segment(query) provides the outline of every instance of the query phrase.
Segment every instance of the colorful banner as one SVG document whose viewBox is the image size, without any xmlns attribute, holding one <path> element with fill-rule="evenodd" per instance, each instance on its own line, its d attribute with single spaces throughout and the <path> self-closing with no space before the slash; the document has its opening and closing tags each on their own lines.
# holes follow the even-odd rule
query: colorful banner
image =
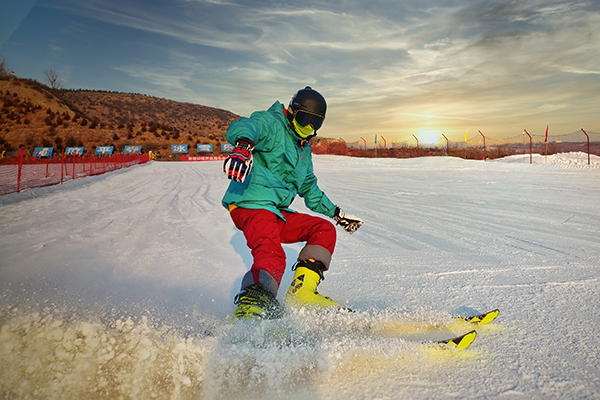
<svg viewBox="0 0 600 400">
<path fill-rule="evenodd" d="M 142 146 L 140 145 L 126 145 L 128 146 L 124 146 L 124 149 L 123 154 L 141 154 L 142 152 Z"/>
<path fill-rule="evenodd" d="M 34 150 L 33 156 L 36 157 L 51 157 L 53 153 L 53 147 L 36 147 Z"/>
<path fill-rule="evenodd" d="M 65 150 L 65 154 L 68 156 L 82 156 L 84 153 L 84 147 L 67 147 Z"/>
<path fill-rule="evenodd" d="M 547 143 L 548 139 L 548 133 L 549 125 L 547 125 L 547 128 L 545 134 L 545 143 Z"/>
<path fill-rule="evenodd" d="M 228 157 L 224 156 L 181 156 L 180 160 L 183 161 L 221 161 L 226 159 Z"/>
<path fill-rule="evenodd" d="M 181 144 L 177 145 L 172 145 L 171 148 L 171 152 L 173 153 L 177 153 L 184 154 L 188 153 L 188 145 L 186 144 Z"/>
<path fill-rule="evenodd" d="M 96 147 L 95 155 L 112 155 L 114 150 L 114 146 L 100 146 Z"/>
<path fill-rule="evenodd" d="M 231 152 L 233 150 L 234 146 L 229 143 L 221 143 L 221 152 Z"/>
<path fill-rule="evenodd" d="M 197 147 L 197 152 L 202 153 L 212 153 L 213 151 L 213 145 L 211 144 L 198 144 Z"/>
</svg>

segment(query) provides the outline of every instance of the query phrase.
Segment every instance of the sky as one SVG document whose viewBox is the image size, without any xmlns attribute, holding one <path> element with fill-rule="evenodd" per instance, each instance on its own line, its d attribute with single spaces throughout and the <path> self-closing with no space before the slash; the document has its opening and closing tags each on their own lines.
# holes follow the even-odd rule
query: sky
<svg viewBox="0 0 600 400">
<path fill-rule="evenodd" d="M 308 85 L 322 93 L 329 103 L 326 121 L 318 135 L 354 141 L 362 137 L 371 144 L 376 135 L 387 143 L 409 141 L 415 136 L 434 141 L 443 135 L 456 142 L 475 136 L 480 129 L 489 138 L 519 137 L 524 130 L 541 136 L 549 125 L 550 135 L 567 134 L 581 129 L 600 132 L 600 0 L 557 1 L 553 0 L 432 0 L 358 1 L 330 0 L 297 2 L 254 0 L 0 0 L 0 57 L 17 76 L 46 82 L 44 71 L 55 70 L 65 87 L 138 93 L 226 109 L 243 116 L 269 108 L 277 99 L 286 106 L 294 93 Z"/>
</svg>

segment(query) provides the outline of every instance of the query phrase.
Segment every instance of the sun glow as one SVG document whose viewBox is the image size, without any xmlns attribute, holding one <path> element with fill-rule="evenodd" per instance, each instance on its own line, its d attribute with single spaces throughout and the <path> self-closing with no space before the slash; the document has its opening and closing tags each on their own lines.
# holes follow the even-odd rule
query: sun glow
<svg viewBox="0 0 600 400">
<path fill-rule="evenodd" d="M 438 144 L 443 137 L 442 136 L 442 132 L 437 130 L 423 130 L 419 132 L 417 136 L 421 145 L 433 145 Z"/>
</svg>

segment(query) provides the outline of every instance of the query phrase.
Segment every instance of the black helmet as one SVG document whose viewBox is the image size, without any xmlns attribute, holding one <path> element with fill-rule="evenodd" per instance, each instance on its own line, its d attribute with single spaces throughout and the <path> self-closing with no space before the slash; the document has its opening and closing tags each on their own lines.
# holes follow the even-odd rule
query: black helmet
<svg viewBox="0 0 600 400">
<path fill-rule="evenodd" d="M 311 124 L 316 132 L 321 127 L 326 114 L 327 105 L 325 100 L 321 94 L 307 85 L 304 89 L 298 91 L 291 99 L 289 105 L 295 115 L 296 122 L 303 126 Z"/>
</svg>

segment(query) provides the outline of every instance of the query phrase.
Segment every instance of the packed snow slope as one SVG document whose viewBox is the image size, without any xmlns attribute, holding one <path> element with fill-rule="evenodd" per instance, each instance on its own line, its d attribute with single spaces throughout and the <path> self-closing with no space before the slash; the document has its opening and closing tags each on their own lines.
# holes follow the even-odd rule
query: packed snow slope
<svg viewBox="0 0 600 400">
<path fill-rule="evenodd" d="M 242 234 L 235 229 L 220 201 L 228 183 L 221 170 L 221 162 L 156 163 L 0 198 L 0 398 L 189 399 L 274 398 L 307 399 L 600 398 L 600 349 L 597 330 L 600 323 L 600 159 L 577 153 L 535 158 L 531 165 L 528 156 L 485 162 L 450 158 L 378 159 L 314 156 L 320 187 L 347 212 L 361 217 L 366 224 L 352 236 L 338 228 L 338 245 L 320 292 L 358 311 L 348 315 L 329 316 L 294 313 L 275 323 L 233 324 L 227 317 L 233 310 L 232 299 L 252 261 Z M 452 325 L 452 313 L 500 308 L 498 322 L 481 328 L 472 348 L 462 352 L 437 350 L 421 343 L 427 338 L 465 332 L 471 327 Z M 280 347 L 278 337 L 286 326 L 298 339 Z M 303 244 L 285 246 L 290 267 Z M 280 294 L 282 298 L 292 276 L 287 273 Z M 423 324 L 436 325 L 439 329 L 416 329 Z M 306 212 L 300 198 L 292 206 Z"/>
</svg>

